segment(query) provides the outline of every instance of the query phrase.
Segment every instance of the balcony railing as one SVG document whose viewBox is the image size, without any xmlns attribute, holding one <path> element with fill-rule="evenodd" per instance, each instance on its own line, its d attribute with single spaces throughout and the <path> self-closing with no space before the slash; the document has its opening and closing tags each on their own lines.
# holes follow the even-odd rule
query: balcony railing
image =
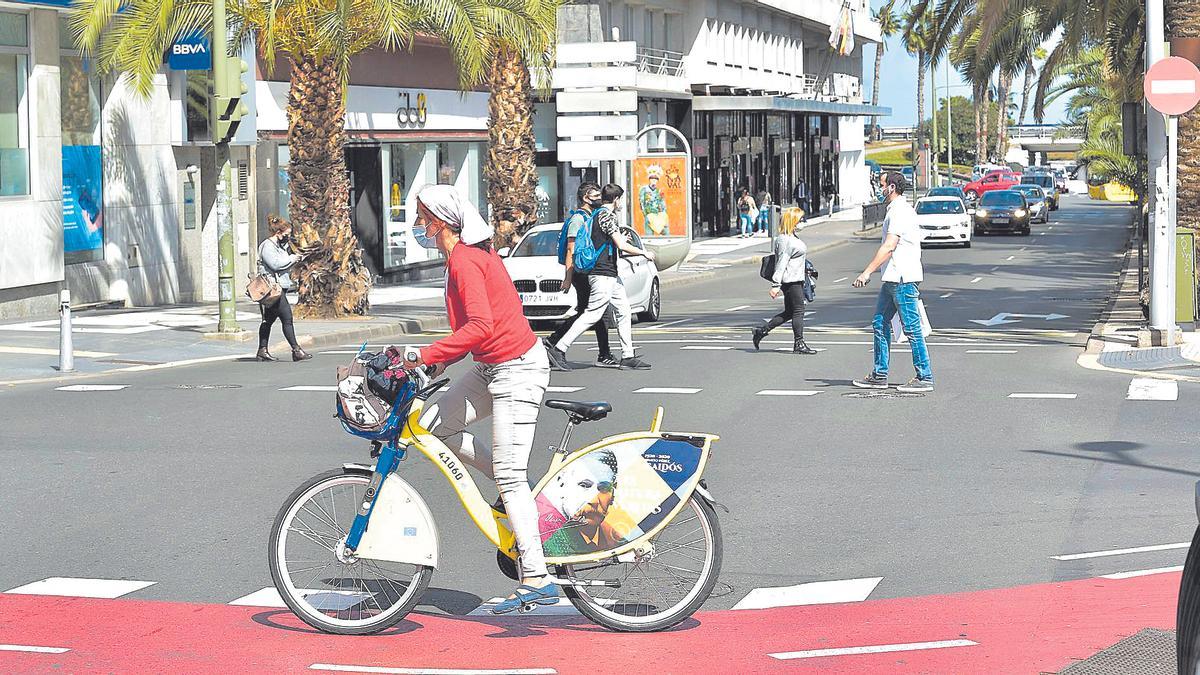
<svg viewBox="0 0 1200 675">
<path fill-rule="evenodd" d="M 639 72 L 677 77 L 682 77 L 684 73 L 684 54 L 676 52 L 645 47 L 639 47 L 637 54 L 637 60 L 636 65 Z"/>
</svg>

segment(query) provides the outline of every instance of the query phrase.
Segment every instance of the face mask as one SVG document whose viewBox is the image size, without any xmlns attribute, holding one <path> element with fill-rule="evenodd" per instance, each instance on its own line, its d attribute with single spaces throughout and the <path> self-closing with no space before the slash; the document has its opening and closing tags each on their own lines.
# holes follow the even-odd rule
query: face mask
<svg viewBox="0 0 1200 675">
<path fill-rule="evenodd" d="M 279 240 L 280 245 L 287 245 L 291 240 L 291 235 L 289 234 L 287 235 L 283 235 Z"/>
<path fill-rule="evenodd" d="M 595 197 L 597 198 L 587 200 L 588 205 L 594 208 L 601 206 L 603 203 L 602 197 Z"/>
<path fill-rule="evenodd" d="M 427 228 L 420 226 L 414 226 L 413 231 L 413 235 L 418 245 L 427 249 L 437 249 L 436 238 L 427 236 L 426 232 Z"/>
</svg>

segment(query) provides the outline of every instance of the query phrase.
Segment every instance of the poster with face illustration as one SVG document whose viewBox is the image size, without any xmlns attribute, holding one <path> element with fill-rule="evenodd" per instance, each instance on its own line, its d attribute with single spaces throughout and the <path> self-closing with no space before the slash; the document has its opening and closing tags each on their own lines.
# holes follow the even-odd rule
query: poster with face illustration
<svg viewBox="0 0 1200 675">
<path fill-rule="evenodd" d="M 690 492 L 699 478 L 698 471 L 704 451 L 686 442 L 650 438 L 626 441 L 595 450 L 564 465 L 550 479 L 536 497 L 543 548 L 547 556 L 555 557 L 585 554 L 611 549 L 632 541 L 655 528 Z"/>
</svg>

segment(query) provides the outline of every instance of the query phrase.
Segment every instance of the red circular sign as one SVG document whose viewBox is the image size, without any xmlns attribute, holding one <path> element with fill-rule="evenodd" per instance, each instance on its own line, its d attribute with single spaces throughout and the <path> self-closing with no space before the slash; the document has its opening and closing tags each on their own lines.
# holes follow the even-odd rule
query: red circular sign
<svg viewBox="0 0 1200 675">
<path fill-rule="evenodd" d="M 1144 79 L 1144 92 L 1149 105 L 1159 112 L 1168 115 L 1181 115 L 1193 109 L 1200 101 L 1200 70 L 1189 60 L 1179 57 L 1166 57 L 1154 63 L 1147 72 Z"/>
</svg>

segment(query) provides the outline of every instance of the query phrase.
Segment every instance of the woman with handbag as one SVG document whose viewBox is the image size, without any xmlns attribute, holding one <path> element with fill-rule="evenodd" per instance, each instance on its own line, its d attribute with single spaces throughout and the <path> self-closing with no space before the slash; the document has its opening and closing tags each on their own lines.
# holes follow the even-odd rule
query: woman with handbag
<svg viewBox="0 0 1200 675">
<path fill-rule="evenodd" d="M 818 352 L 806 344 L 803 334 L 803 323 L 805 308 L 805 291 L 807 271 L 806 244 L 799 238 L 801 228 L 795 228 L 791 234 L 779 234 L 773 241 L 775 263 L 770 295 L 774 300 L 783 294 L 785 304 L 783 310 L 769 319 L 765 325 L 755 328 L 752 334 L 753 345 L 758 351 L 760 343 L 770 331 L 786 322 L 791 321 L 794 340 L 792 352 L 796 354 L 810 355 Z"/>
<path fill-rule="evenodd" d="M 268 352 L 268 344 L 273 325 L 277 319 L 281 322 L 284 335 L 291 347 L 293 361 L 301 361 L 313 358 L 298 345 L 295 335 L 292 312 L 287 293 L 294 287 L 288 271 L 303 259 L 304 255 L 291 253 L 289 247 L 292 228 L 288 221 L 272 213 L 268 218 L 268 229 L 270 236 L 260 244 L 258 251 L 258 274 L 279 285 L 280 292 L 273 301 L 269 295 L 260 302 L 262 317 L 259 329 L 259 344 L 255 359 L 259 361 L 278 361 Z"/>
<path fill-rule="evenodd" d="M 737 202 L 738 215 L 740 226 L 740 237 L 750 237 L 753 233 L 755 219 L 758 217 L 759 209 L 747 188 L 741 188 Z"/>
</svg>

